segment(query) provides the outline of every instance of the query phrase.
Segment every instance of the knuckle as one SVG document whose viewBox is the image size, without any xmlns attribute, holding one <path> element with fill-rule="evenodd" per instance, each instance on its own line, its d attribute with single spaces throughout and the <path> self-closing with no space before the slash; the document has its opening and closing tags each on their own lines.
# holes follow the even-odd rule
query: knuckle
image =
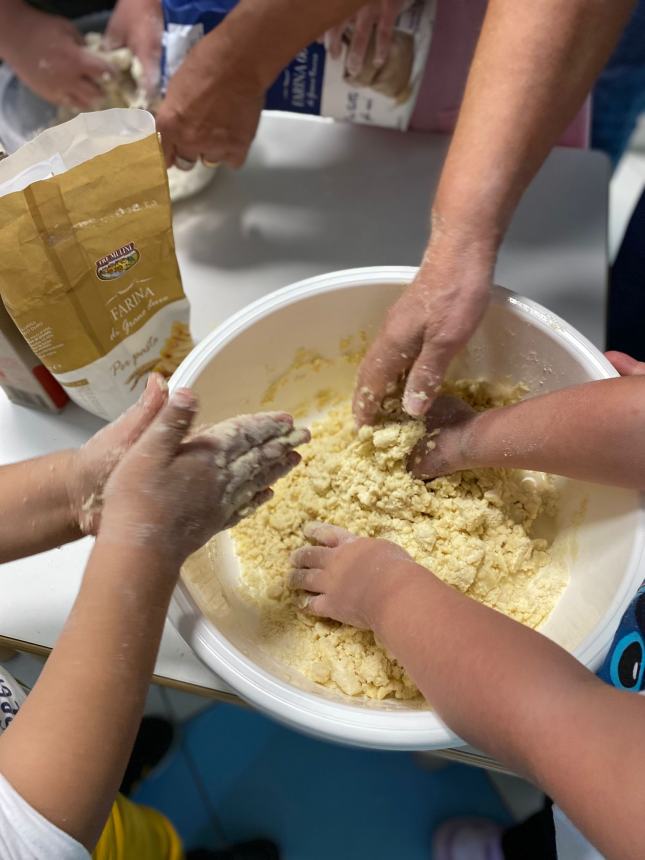
<svg viewBox="0 0 645 860">
<path fill-rule="evenodd" d="M 289 580 L 288 580 L 290 588 L 296 590 L 300 588 L 301 578 L 301 570 L 292 570 L 289 576 Z"/>
<path fill-rule="evenodd" d="M 303 552 L 305 548 L 301 548 L 296 550 L 292 553 L 291 559 L 291 563 L 297 568 L 302 567 L 303 557 Z M 296 572 L 298 571 L 294 571 L 294 576 Z"/>
</svg>

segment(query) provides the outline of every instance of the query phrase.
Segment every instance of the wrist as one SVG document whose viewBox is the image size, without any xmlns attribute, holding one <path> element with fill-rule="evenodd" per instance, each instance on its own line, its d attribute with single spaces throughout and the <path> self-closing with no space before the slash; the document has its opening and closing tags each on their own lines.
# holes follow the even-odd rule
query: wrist
<svg viewBox="0 0 645 860">
<path fill-rule="evenodd" d="M 267 43 L 256 20 L 244 9 L 244 3 L 237 7 L 213 31 L 203 38 L 193 50 L 198 50 L 207 55 L 209 67 L 215 64 L 221 69 L 226 67 L 229 75 L 238 85 L 242 82 L 242 89 L 250 89 L 258 93 L 264 93 L 273 82 L 284 65 L 276 55 L 274 47 Z"/>
<path fill-rule="evenodd" d="M 48 479 L 57 486 L 56 495 L 62 497 L 62 503 L 66 509 L 70 526 L 79 531 L 79 537 L 82 533 L 81 524 L 82 500 L 80 496 L 78 479 L 80 468 L 78 449 L 69 449 L 55 453 L 48 458 Z"/>
<path fill-rule="evenodd" d="M 492 277 L 500 244 L 503 237 L 502 231 L 481 221 L 471 222 L 469 212 L 447 211 L 439 206 L 436 201 L 431 213 L 431 232 L 424 261 L 460 260 L 459 262 L 471 261 L 490 271 Z"/>
<path fill-rule="evenodd" d="M 167 583 L 171 589 L 174 588 L 184 557 L 171 550 L 165 541 L 148 539 L 148 527 L 132 522 L 129 529 L 115 528 L 115 523 L 108 520 L 104 527 L 104 515 L 96 539 L 94 551 L 108 556 L 113 560 L 115 569 L 125 562 L 128 568 L 137 567 L 137 576 L 148 577 Z M 125 576 L 130 576 L 132 572 L 128 571 Z"/>
<path fill-rule="evenodd" d="M 387 577 L 379 576 L 378 587 L 374 589 L 368 615 L 371 627 L 377 638 L 387 646 L 391 640 L 393 631 L 400 629 L 405 619 L 410 602 L 417 602 L 420 594 L 440 581 L 427 569 L 409 559 L 402 559 L 391 566 Z"/>
<path fill-rule="evenodd" d="M 488 409 L 475 415 L 465 426 L 460 439 L 460 455 L 461 463 L 460 470 L 485 468 L 502 464 L 504 454 L 503 449 L 508 446 L 508 442 L 495 421 L 496 409 Z"/>
<path fill-rule="evenodd" d="M 475 469 L 484 467 L 486 463 L 485 450 L 485 439 L 486 411 L 475 414 L 469 421 L 465 422 L 456 442 L 456 449 L 454 453 L 455 471 L 462 471 L 468 469 Z"/>
<path fill-rule="evenodd" d="M 103 506 L 97 536 L 102 545 L 115 547 L 115 551 L 134 552 L 141 552 L 156 566 L 162 567 L 176 580 L 180 568 L 190 553 L 185 550 L 181 536 L 167 518 L 152 510 L 146 511 L 146 499 L 139 497 L 125 502 L 111 496 Z"/>
<path fill-rule="evenodd" d="M 148 546 L 116 543 L 106 540 L 99 535 L 96 540 L 83 582 L 85 586 L 92 588 L 96 581 L 109 584 L 110 590 L 116 590 L 129 599 L 130 605 L 143 601 L 147 604 L 163 605 L 165 614 L 179 575 L 179 567 L 167 555 Z"/>
<path fill-rule="evenodd" d="M 100 492 L 97 486 L 97 480 L 83 455 L 83 449 L 75 449 L 61 452 L 66 496 L 71 520 L 83 535 L 92 534 L 92 524 L 101 504 Z"/>
</svg>

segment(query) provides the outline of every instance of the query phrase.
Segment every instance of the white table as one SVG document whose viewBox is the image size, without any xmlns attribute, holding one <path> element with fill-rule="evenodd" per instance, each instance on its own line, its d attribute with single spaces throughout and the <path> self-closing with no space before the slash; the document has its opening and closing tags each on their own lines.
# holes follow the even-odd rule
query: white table
<svg viewBox="0 0 645 860">
<path fill-rule="evenodd" d="M 241 173 L 219 172 L 210 188 L 194 200 L 177 205 L 175 235 L 185 288 L 192 305 L 192 328 L 199 339 L 241 306 L 298 279 L 332 270 L 365 265 L 417 264 L 426 240 L 429 202 L 446 148 L 446 139 L 437 135 L 406 134 L 335 124 L 327 121 L 266 114 L 248 164 Z M 554 152 L 522 202 L 501 253 L 497 281 L 546 305 L 566 318 L 597 344 L 602 345 L 607 261 L 606 255 L 608 164 L 602 155 L 561 150 Z M 0 644 L 44 654 L 53 646 L 74 599 L 91 544 L 85 541 L 5 565 L 1 569 Z M 10 462 L 82 443 L 101 423 L 72 405 L 54 417 L 11 405 L 0 391 L 0 463 Z M 212 696 L 230 695 L 230 689 L 194 656 L 173 628 L 167 623 L 155 671 L 155 681 Z"/>
</svg>

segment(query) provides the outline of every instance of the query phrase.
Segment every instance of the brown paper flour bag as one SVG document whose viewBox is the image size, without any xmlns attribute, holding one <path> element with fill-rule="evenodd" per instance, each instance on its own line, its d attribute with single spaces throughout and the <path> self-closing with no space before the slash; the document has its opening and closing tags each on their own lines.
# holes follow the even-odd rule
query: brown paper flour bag
<svg viewBox="0 0 645 860">
<path fill-rule="evenodd" d="M 0 164 L 0 294 L 9 313 L 31 347 L 73 400 L 89 411 L 108 420 L 114 418 L 137 399 L 151 370 L 158 370 L 168 377 L 193 345 L 188 330 L 189 306 L 183 291 L 175 253 L 167 179 L 153 117 L 143 110 L 114 109 L 81 115 L 68 122 L 45 131 Z"/>
</svg>

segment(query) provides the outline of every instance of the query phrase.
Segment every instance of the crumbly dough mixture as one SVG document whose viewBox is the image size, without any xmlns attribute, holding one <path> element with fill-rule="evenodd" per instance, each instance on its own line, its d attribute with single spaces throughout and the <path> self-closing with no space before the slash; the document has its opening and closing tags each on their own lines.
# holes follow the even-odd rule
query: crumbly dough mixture
<svg viewBox="0 0 645 860">
<path fill-rule="evenodd" d="M 567 582 L 566 570 L 552 562 L 547 539 L 532 536 L 532 528 L 538 516 L 554 517 L 558 498 L 550 477 L 515 470 L 491 469 L 464 472 L 425 483 L 406 471 L 406 457 L 425 431 L 421 422 L 404 417 L 397 402 L 391 401 L 387 418 L 379 425 L 355 430 L 349 401 L 332 408 L 312 427 L 312 442 L 301 449 L 303 462 L 275 486 L 275 498 L 234 529 L 233 536 L 242 567 L 241 594 L 259 608 L 263 623 L 263 644 L 270 653 L 317 683 L 356 697 L 412 699 L 421 695 L 400 665 L 375 640 L 373 634 L 331 621 L 314 619 L 299 610 L 300 595 L 289 588 L 290 553 L 306 542 L 301 529 L 309 519 L 330 522 L 362 535 L 389 539 L 403 547 L 419 563 L 462 592 L 534 628 L 550 614 Z M 448 393 L 460 395 L 478 410 L 513 402 L 523 394 L 520 388 L 502 390 L 483 382 L 462 381 L 451 386 Z"/>
</svg>

